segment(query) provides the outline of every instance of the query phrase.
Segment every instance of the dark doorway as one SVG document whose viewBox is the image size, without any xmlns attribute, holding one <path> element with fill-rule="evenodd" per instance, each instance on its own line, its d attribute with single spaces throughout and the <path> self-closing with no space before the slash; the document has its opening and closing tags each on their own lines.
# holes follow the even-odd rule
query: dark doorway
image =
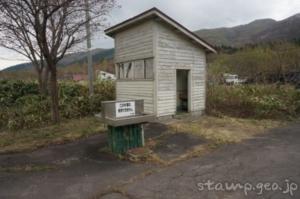
<svg viewBox="0 0 300 199">
<path fill-rule="evenodd" d="M 189 70 L 176 70 L 176 83 L 177 91 L 176 93 L 177 113 L 186 112 L 188 112 L 188 84 L 189 86 L 188 82 Z"/>
</svg>

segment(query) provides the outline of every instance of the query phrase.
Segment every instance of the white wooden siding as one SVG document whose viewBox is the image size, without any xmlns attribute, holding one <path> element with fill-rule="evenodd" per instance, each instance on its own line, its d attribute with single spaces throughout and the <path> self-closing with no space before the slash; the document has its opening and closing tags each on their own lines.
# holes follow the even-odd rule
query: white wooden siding
<svg viewBox="0 0 300 199">
<path fill-rule="evenodd" d="M 186 69 L 190 70 L 190 79 L 191 104 L 190 111 L 201 111 L 205 109 L 205 97 L 206 99 L 205 90 L 206 64 L 205 52 L 185 37 L 177 33 L 168 27 L 156 21 L 155 26 L 156 34 L 157 48 L 154 55 L 156 59 L 157 85 L 157 116 L 172 115 L 176 113 L 176 69 Z"/>
<path fill-rule="evenodd" d="M 114 57 L 115 63 L 153 57 L 153 31 L 154 21 L 148 21 L 141 24 L 134 26 L 123 31 L 115 35 L 115 55 Z M 117 100 L 138 99 L 144 99 L 144 111 L 150 113 L 154 113 L 154 81 L 146 80 L 145 81 L 141 80 L 131 80 L 127 81 L 119 80 L 116 84 L 116 96 Z"/>
<path fill-rule="evenodd" d="M 115 39 L 115 63 L 127 61 L 129 61 L 151 57 L 153 57 L 153 30 L 154 22 L 152 21 L 148 21 L 133 27 L 127 29 L 121 32 L 116 34 Z"/>
<path fill-rule="evenodd" d="M 117 81 L 116 84 L 116 94 L 117 100 L 139 99 L 144 99 L 144 111 L 148 113 L 154 113 L 154 109 L 153 105 L 154 99 L 154 81 L 150 81 L 146 80 L 147 81 L 142 81 L 138 80 L 140 81 Z"/>
</svg>

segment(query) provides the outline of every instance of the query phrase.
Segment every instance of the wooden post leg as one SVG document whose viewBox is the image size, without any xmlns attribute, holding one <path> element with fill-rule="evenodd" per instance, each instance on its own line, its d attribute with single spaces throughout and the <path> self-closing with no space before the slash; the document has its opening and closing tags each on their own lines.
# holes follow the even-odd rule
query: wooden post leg
<svg viewBox="0 0 300 199">
<path fill-rule="evenodd" d="M 144 135 L 144 126 L 145 125 L 141 124 L 141 136 L 142 142 L 142 146 L 143 148 L 145 144 Z"/>
</svg>

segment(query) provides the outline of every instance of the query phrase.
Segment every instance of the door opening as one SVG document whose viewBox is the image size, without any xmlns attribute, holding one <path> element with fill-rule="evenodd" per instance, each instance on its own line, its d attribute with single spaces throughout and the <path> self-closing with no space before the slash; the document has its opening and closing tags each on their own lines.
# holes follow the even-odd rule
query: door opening
<svg viewBox="0 0 300 199">
<path fill-rule="evenodd" d="M 188 88 L 189 83 L 188 85 L 189 70 L 176 70 L 176 101 L 177 113 L 188 112 L 188 101 L 189 103 L 188 95 L 189 97 Z"/>
</svg>

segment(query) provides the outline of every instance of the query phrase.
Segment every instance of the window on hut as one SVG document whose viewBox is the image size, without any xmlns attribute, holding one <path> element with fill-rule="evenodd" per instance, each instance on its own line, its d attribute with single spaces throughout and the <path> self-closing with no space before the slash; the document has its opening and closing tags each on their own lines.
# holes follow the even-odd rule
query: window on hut
<svg viewBox="0 0 300 199">
<path fill-rule="evenodd" d="M 126 62 L 124 63 L 119 63 L 118 66 L 119 75 L 119 79 L 132 79 L 133 77 L 133 71 L 132 62 Z"/>
<path fill-rule="evenodd" d="M 146 59 L 145 62 L 145 78 L 148 79 L 153 79 L 154 75 L 153 70 L 153 59 Z"/>
<path fill-rule="evenodd" d="M 133 62 L 134 64 L 134 79 L 144 79 L 145 77 L 144 64 L 144 60 L 138 60 Z"/>
<path fill-rule="evenodd" d="M 117 69 L 118 79 L 137 79 L 135 80 L 142 79 L 153 79 L 153 59 L 151 58 L 149 59 L 144 59 L 127 62 L 119 63 L 117 65 Z"/>
</svg>

